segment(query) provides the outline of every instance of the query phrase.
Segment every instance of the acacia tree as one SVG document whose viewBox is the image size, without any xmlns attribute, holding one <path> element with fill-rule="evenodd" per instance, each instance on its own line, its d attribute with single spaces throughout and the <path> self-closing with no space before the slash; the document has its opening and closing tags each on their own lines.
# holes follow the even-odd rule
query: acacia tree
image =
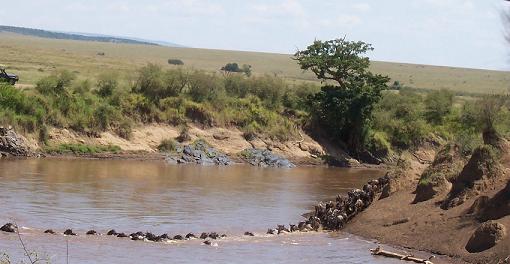
<svg viewBox="0 0 510 264">
<path fill-rule="evenodd" d="M 296 52 L 294 57 L 303 70 L 310 70 L 325 84 L 319 93 L 312 96 L 309 100 L 313 123 L 321 127 L 333 138 L 346 144 L 352 154 L 359 154 L 364 148 L 367 133 L 370 128 L 374 106 L 381 98 L 381 91 L 387 88 L 388 77 L 374 74 L 369 71 L 370 59 L 364 55 L 373 49 L 371 45 L 360 41 L 348 41 L 344 38 L 327 41 L 316 41 L 304 50 Z"/>
</svg>

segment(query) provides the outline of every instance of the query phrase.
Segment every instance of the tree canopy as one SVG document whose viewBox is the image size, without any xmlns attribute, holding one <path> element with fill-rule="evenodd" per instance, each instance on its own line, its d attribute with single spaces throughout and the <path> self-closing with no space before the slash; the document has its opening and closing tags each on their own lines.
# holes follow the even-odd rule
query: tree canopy
<svg viewBox="0 0 510 264">
<path fill-rule="evenodd" d="M 348 41 L 344 38 L 326 41 L 317 40 L 304 50 L 296 52 L 294 57 L 303 70 L 309 70 L 315 73 L 320 80 L 327 83 L 319 92 L 310 98 L 309 103 L 314 124 L 318 125 L 336 140 L 344 142 L 353 154 L 359 154 L 364 148 L 365 140 L 369 130 L 374 107 L 381 97 L 381 91 L 387 88 L 388 77 L 374 74 L 369 71 L 370 59 L 364 55 L 373 49 L 371 45 L 360 41 Z M 331 80 L 337 84 L 332 85 Z"/>
<path fill-rule="evenodd" d="M 240 67 L 239 68 L 239 64 L 234 62 L 235 63 L 228 63 L 220 69 L 223 71 L 227 73 L 243 73 L 247 76 L 251 76 L 251 70 L 252 66 L 250 65 L 245 64 Z"/>
</svg>

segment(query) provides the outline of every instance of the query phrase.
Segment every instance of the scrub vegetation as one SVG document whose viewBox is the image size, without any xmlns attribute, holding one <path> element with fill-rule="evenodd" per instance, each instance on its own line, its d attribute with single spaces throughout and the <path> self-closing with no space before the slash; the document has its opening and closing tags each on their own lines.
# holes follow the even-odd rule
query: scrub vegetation
<svg viewBox="0 0 510 264">
<path fill-rule="evenodd" d="M 455 142 L 468 154 L 482 142 L 481 133 L 489 118 L 499 134 L 506 135 L 510 130 L 510 116 L 508 96 L 499 95 L 460 95 L 449 90 L 421 90 L 407 86 L 397 81 L 391 82 L 389 78 L 371 71 L 371 63 L 364 54 L 372 49 L 370 44 L 339 39 L 325 42 L 316 41 L 305 50 L 297 52 L 294 57 L 302 69 L 312 71 L 321 82 L 292 82 L 273 74 L 248 74 L 244 71 L 232 71 L 228 74 L 182 67 L 169 68 L 162 65 L 149 63 L 139 69 L 128 78 L 115 72 L 106 71 L 91 79 L 85 78 L 78 73 L 69 71 L 55 71 L 39 79 L 33 88 L 19 89 L 7 84 L 0 84 L 0 124 L 13 126 L 27 133 L 37 133 L 42 144 L 48 142 L 48 127 L 65 128 L 90 136 L 96 136 L 105 131 L 112 131 L 129 140 L 133 126 L 151 123 L 162 123 L 186 128 L 190 122 L 204 127 L 235 127 L 240 129 L 248 140 L 259 137 L 281 141 L 300 140 L 299 129 L 307 130 L 314 134 L 319 130 L 329 140 L 343 146 L 354 156 L 368 153 L 383 160 L 400 151 L 415 147 L 425 142 Z M 48 147 L 48 151 L 81 153 L 105 151 L 94 147 L 67 145 Z M 165 152 L 172 149 L 171 143 L 160 146 Z M 238 63 L 228 63 L 229 67 Z"/>
</svg>

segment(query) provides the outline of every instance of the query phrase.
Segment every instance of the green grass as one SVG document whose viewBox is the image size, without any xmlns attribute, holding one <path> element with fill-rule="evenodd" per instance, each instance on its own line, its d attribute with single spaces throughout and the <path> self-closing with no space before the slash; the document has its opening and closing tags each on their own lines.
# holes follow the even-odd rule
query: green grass
<svg viewBox="0 0 510 264">
<path fill-rule="evenodd" d="M 46 153 L 57 154 L 87 154 L 110 153 L 118 153 L 122 150 L 119 146 L 113 145 L 104 146 L 102 145 L 98 145 L 76 144 L 59 144 L 61 145 L 48 146 L 43 149 Z"/>
<path fill-rule="evenodd" d="M 30 87 L 43 77 L 57 69 L 67 69 L 77 74 L 79 78 L 95 80 L 102 72 L 111 71 L 120 73 L 123 80 L 128 80 L 138 68 L 150 62 L 159 64 L 166 68 L 182 67 L 168 64 L 168 59 L 179 59 L 186 63 L 183 67 L 201 69 L 208 71 L 216 71 L 229 62 L 252 65 L 254 75 L 275 74 L 284 78 L 289 82 L 318 82 L 311 72 L 304 73 L 290 55 L 253 52 L 231 51 L 139 45 L 104 43 L 64 40 L 46 39 L 19 35 L 10 33 L 0 33 L 0 58 L 10 71 L 20 76 L 20 84 Z M 510 72 L 431 66 L 400 63 L 378 62 L 373 62 L 371 68 L 373 72 L 385 74 L 407 86 L 423 89 L 449 89 L 456 92 L 483 93 L 506 92 L 510 81 Z M 98 52 L 104 52 L 105 56 L 97 56 Z"/>
<path fill-rule="evenodd" d="M 169 138 L 161 141 L 161 142 L 158 146 L 158 150 L 161 152 L 173 152 L 177 150 L 178 144 L 174 139 Z"/>
</svg>

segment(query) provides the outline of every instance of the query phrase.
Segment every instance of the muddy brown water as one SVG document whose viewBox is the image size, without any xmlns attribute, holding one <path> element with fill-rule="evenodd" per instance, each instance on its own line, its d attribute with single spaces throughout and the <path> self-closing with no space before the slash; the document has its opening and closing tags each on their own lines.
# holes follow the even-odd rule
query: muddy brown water
<svg viewBox="0 0 510 264">
<path fill-rule="evenodd" d="M 317 201 L 333 199 L 337 194 L 362 185 L 372 178 L 381 176 L 383 172 L 377 170 L 312 167 L 289 169 L 264 169 L 247 166 L 213 167 L 167 165 L 162 162 L 103 160 L 30 159 L 26 160 L 0 160 L 0 224 L 14 221 L 22 227 L 22 236 L 29 249 L 37 252 L 52 263 L 66 263 L 68 243 L 70 263 L 306 263 L 401 263 L 396 261 L 370 256 L 368 249 L 377 246 L 373 243 L 345 233 L 308 233 L 273 236 L 264 235 L 267 228 L 282 224 L 295 223 L 303 219 L 300 215 L 311 209 Z M 105 234 L 111 227 L 121 232 L 149 231 L 157 234 L 168 233 L 172 235 L 215 231 L 229 235 L 226 239 L 218 240 L 215 247 L 202 245 L 200 240 L 166 244 L 162 243 L 138 242 L 105 236 L 93 237 L 83 235 L 90 228 Z M 14 260 L 22 260 L 23 253 L 16 235 L 0 232 L 0 253 L 5 252 Z M 79 233 L 78 237 L 54 236 L 41 234 L 48 227 L 62 233 L 68 227 Z M 241 236 L 247 230 L 258 235 L 252 238 Z"/>
</svg>

